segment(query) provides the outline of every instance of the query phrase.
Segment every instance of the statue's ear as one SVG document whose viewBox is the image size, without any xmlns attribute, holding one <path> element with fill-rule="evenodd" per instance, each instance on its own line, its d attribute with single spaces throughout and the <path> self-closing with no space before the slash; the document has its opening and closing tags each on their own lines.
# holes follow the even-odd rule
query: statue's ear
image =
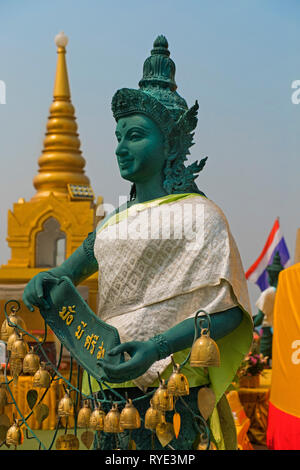
<svg viewBox="0 0 300 470">
<path fill-rule="evenodd" d="M 180 140 L 180 133 L 178 132 L 174 129 L 170 135 L 168 137 L 168 141 L 166 147 L 167 159 L 170 163 L 176 160 L 178 156 L 181 149 Z"/>
<path fill-rule="evenodd" d="M 196 128 L 198 119 L 197 120 L 197 115 L 199 107 L 197 100 L 195 105 L 190 108 L 183 113 L 175 124 L 169 136 L 169 161 L 174 161 L 179 155 L 183 162 L 187 160 L 186 156 L 190 154 L 189 148 L 194 145 L 193 140 L 194 134 L 192 131 Z"/>
</svg>

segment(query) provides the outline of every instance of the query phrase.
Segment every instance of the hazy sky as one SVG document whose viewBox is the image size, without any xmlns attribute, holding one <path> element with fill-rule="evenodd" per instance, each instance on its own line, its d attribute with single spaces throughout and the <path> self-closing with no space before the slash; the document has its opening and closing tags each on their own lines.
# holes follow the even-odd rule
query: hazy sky
<svg viewBox="0 0 300 470">
<path fill-rule="evenodd" d="M 114 131 L 115 126 L 110 107 L 111 99 L 117 88 L 138 86 L 144 61 L 149 55 L 154 40 L 159 33 L 167 37 L 172 58 L 175 62 L 178 91 L 190 105 L 199 100 L 199 120 L 190 162 L 208 155 L 206 167 L 197 180 L 198 186 L 224 210 L 240 250 L 245 270 L 253 263 L 260 253 L 276 217 L 280 216 L 280 222 L 290 253 L 294 257 L 296 231 L 300 224 L 299 196 L 300 158 L 300 106 L 292 103 L 292 82 L 300 79 L 300 43 L 299 38 L 300 2 L 296 0 L 111 0 L 42 0 L 0 0 L 0 79 L 6 83 L 6 104 L 0 104 L 0 216 L 0 264 L 5 264 L 11 255 L 6 242 L 7 212 L 21 196 L 28 200 L 36 193 L 31 182 L 38 169 L 37 161 L 41 151 L 52 94 L 56 63 L 55 35 L 63 30 L 68 37 L 67 58 L 72 100 L 75 107 L 83 155 L 86 160 L 86 173 L 89 177 L 95 194 L 103 196 L 105 202 L 117 205 L 119 196 L 129 193 L 129 184 L 120 178 L 114 151 L 116 146 Z M 259 293 L 257 286 L 249 284 L 252 305 Z"/>
</svg>

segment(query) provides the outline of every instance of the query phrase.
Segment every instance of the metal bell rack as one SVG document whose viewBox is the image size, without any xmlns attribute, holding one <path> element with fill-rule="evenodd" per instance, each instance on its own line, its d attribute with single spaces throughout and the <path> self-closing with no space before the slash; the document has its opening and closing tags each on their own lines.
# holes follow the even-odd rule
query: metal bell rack
<svg viewBox="0 0 300 470">
<path fill-rule="evenodd" d="M 71 383 L 74 365 L 74 359 L 70 354 L 70 365 L 69 378 L 64 377 L 59 371 L 62 359 L 63 345 L 61 344 L 57 363 L 55 364 L 50 360 L 44 349 L 47 336 L 47 323 L 45 320 L 45 332 L 42 340 L 27 331 L 17 324 L 12 322 L 9 318 L 11 313 L 17 313 L 20 309 L 20 303 L 16 300 L 10 300 L 5 303 L 4 309 L 7 325 L 22 333 L 23 336 L 27 336 L 35 342 L 34 351 L 38 350 L 44 358 L 46 366 L 52 370 L 50 385 L 42 394 L 35 406 L 40 405 L 48 392 L 51 384 L 55 381 L 62 379 L 63 383 L 63 388 L 67 394 L 71 391 L 75 392 L 75 396 L 74 409 L 77 410 L 80 400 L 89 401 L 93 410 L 100 405 L 108 404 L 122 406 L 128 404 L 128 398 L 123 396 L 104 381 L 97 381 L 100 389 L 101 398 L 93 393 L 90 376 L 88 374 L 88 379 L 90 395 L 84 395 L 79 388 L 80 382 L 81 367 L 77 362 L 77 373 L 76 386 Z M 4 383 L 11 399 L 11 402 L 7 402 L 7 405 L 14 405 L 19 417 L 16 421 L 20 422 L 20 426 L 26 426 L 26 439 L 35 439 L 38 444 L 38 450 L 52 450 L 59 430 L 61 427 L 61 418 L 58 417 L 56 427 L 53 432 L 53 437 L 48 447 L 41 441 L 34 431 L 28 424 L 28 420 L 33 414 L 33 408 L 25 417 L 15 399 L 11 386 L 15 378 L 8 379 L 7 372 L 11 357 L 11 353 L 9 350 L 4 369 Z M 211 446 L 210 430 L 206 421 L 200 413 L 195 413 L 186 402 L 182 396 L 177 397 L 190 413 L 197 430 L 204 441 L 206 447 L 202 450 L 209 450 Z M 197 340 L 198 334 L 197 321 L 199 313 L 203 313 L 200 323 L 206 319 L 208 322 L 208 330 L 210 327 L 210 319 L 208 314 L 203 310 L 198 310 L 195 315 L 195 333 L 192 347 Z M 131 400 L 134 403 L 147 397 L 151 398 L 155 391 L 155 389 L 137 398 Z M 78 415 L 75 411 L 73 432 L 76 437 L 78 431 L 77 420 Z M 101 449 L 98 441 L 99 435 L 96 430 L 95 435 L 94 445 L 97 449 Z M 190 357 L 191 350 L 186 358 L 180 365 L 180 369 L 186 364 Z M 106 397 L 103 386 L 111 393 L 109 401 Z M 7 442 L 4 438 L 0 444 L 0 448 Z M 68 427 L 68 418 L 65 427 L 66 434 Z M 166 447 L 175 450 L 168 443 Z M 7 312 L 10 306 L 10 313 Z M 173 365 L 174 361 L 172 357 Z"/>
</svg>

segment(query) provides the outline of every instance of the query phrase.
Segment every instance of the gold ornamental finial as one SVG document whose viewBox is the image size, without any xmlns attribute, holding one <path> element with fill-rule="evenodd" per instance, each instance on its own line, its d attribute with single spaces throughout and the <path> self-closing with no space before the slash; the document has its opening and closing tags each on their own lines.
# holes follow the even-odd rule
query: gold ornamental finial
<svg viewBox="0 0 300 470">
<path fill-rule="evenodd" d="M 65 56 L 66 52 L 66 47 L 68 43 L 68 37 L 63 33 L 65 32 L 60 32 L 55 38 L 55 43 L 57 47 L 57 54 L 58 54 L 56 75 L 53 95 L 55 100 L 63 99 L 70 100 L 70 91 L 69 84 L 68 75 Z"/>
<path fill-rule="evenodd" d="M 64 33 L 62 30 L 61 32 L 56 35 L 55 38 L 55 43 L 57 47 L 61 47 L 65 48 L 67 46 L 68 42 L 68 38 Z"/>
<path fill-rule="evenodd" d="M 34 177 L 33 184 L 37 191 L 31 200 L 37 200 L 48 196 L 52 193 L 59 197 L 68 198 L 70 185 L 73 187 L 79 187 L 84 190 L 90 189 L 90 183 L 89 179 L 84 172 L 85 162 L 80 149 L 80 140 L 77 131 L 77 126 L 74 107 L 71 102 L 71 98 L 66 60 L 66 47 L 68 43 L 68 37 L 61 31 L 55 38 L 55 43 L 57 47 L 57 64 L 53 95 L 53 101 L 50 107 L 50 114 L 48 118 L 47 127 L 44 142 L 44 147 L 41 155 L 38 160 L 39 168 L 38 174 Z"/>
</svg>

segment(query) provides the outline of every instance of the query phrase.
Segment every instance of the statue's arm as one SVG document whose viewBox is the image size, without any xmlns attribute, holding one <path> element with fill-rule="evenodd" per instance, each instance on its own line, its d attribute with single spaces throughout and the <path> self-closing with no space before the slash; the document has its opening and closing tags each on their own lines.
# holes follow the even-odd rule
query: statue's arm
<svg viewBox="0 0 300 470">
<path fill-rule="evenodd" d="M 111 350 L 108 354 L 112 356 L 126 351 L 131 357 L 131 359 L 116 366 L 111 364 L 106 359 L 98 362 L 104 372 L 102 379 L 112 382 L 119 383 L 137 378 L 147 371 L 154 362 L 164 358 L 178 351 L 191 347 L 193 342 L 195 331 L 195 322 L 193 317 L 178 324 L 165 332 L 150 339 L 144 342 L 135 341 L 124 343 Z M 234 307 L 223 312 L 215 313 L 210 316 L 211 322 L 210 335 L 215 341 L 227 335 L 239 326 L 243 317 L 243 311 L 238 307 Z"/>
<path fill-rule="evenodd" d="M 59 266 L 46 271 L 42 271 L 30 280 L 24 290 L 23 297 L 23 301 L 29 310 L 33 311 L 34 309 L 33 305 L 47 307 L 44 297 L 43 284 L 45 280 L 50 280 L 54 281 L 61 278 L 63 275 L 69 277 L 74 284 L 77 285 L 98 270 L 98 263 L 94 256 L 93 249 L 95 237 L 95 232 L 91 232 L 80 247 L 68 258 Z"/>
</svg>

